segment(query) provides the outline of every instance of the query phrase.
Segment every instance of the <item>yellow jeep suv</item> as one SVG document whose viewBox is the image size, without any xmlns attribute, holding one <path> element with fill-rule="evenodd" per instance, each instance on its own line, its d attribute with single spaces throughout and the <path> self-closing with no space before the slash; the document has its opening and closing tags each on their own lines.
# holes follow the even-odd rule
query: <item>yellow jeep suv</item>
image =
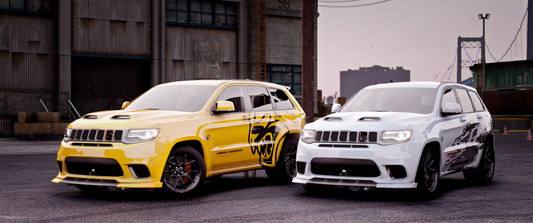
<svg viewBox="0 0 533 223">
<path fill-rule="evenodd" d="M 224 174 L 264 168 L 269 178 L 281 183 L 289 183 L 296 174 L 295 160 L 297 143 L 303 126 L 305 113 L 291 94 L 284 86 L 263 82 L 239 80 L 204 80 L 166 83 L 152 88 L 131 102 L 124 102 L 122 110 L 106 111 L 90 113 L 71 123 L 66 130 L 57 158 L 59 173 L 51 182 L 70 184 L 87 191 L 101 190 L 109 187 L 124 188 L 164 188 L 176 193 L 186 193 L 196 190 L 203 182 L 205 178 L 214 177 Z"/>
</svg>

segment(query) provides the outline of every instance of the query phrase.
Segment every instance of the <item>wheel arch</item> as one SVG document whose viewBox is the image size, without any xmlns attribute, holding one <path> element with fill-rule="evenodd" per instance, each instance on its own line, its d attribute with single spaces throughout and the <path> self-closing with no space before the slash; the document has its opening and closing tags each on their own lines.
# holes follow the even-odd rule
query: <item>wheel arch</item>
<svg viewBox="0 0 533 223">
<path fill-rule="evenodd" d="M 181 141 L 176 143 L 172 148 L 170 152 L 171 152 L 177 148 L 181 147 L 182 146 L 190 146 L 192 147 L 200 153 L 204 159 L 205 161 L 205 155 L 203 149 L 202 143 L 200 141 L 196 140 L 187 140 L 185 141 Z"/>
</svg>

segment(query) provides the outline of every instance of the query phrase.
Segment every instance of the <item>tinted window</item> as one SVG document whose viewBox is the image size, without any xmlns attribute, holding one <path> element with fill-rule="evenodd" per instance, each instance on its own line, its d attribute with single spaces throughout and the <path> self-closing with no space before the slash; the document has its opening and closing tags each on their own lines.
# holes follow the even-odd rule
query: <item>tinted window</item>
<svg viewBox="0 0 533 223">
<path fill-rule="evenodd" d="M 457 95 L 458 95 L 461 107 L 462 107 L 463 113 L 466 113 L 473 112 L 473 108 L 472 103 L 469 96 L 468 95 L 467 91 L 463 89 L 457 89 Z"/>
<path fill-rule="evenodd" d="M 454 91 L 451 89 L 449 89 L 445 91 L 442 98 L 441 107 L 441 111 L 444 111 L 446 102 L 447 103 L 458 103 L 456 99 L 456 97 Z"/>
<path fill-rule="evenodd" d="M 253 86 L 246 86 L 246 88 L 248 92 L 250 101 L 252 105 L 253 111 L 266 111 L 273 110 L 272 104 L 271 103 L 270 96 L 265 87 Z"/>
<path fill-rule="evenodd" d="M 180 85 L 171 86 L 167 85 L 165 86 L 158 86 L 151 89 L 143 94 L 132 102 L 125 110 L 142 110 L 146 109 L 161 110 L 170 110 L 190 112 L 196 112 L 203 108 L 208 99 L 209 99 L 217 87 L 215 86 Z"/>
<path fill-rule="evenodd" d="M 468 95 L 469 94 L 471 99 L 472 99 L 473 104 L 476 111 L 483 111 L 484 109 L 483 105 L 477 93 L 472 91 L 468 91 Z"/>
<path fill-rule="evenodd" d="M 282 90 L 280 89 L 270 88 L 267 90 L 269 90 L 273 100 L 277 107 L 277 109 L 283 110 L 292 109 L 294 108 L 294 106 L 289 98 L 289 96 Z"/>
<path fill-rule="evenodd" d="M 235 112 L 240 112 L 244 111 L 244 104 L 243 106 L 244 95 L 242 91 L 241 87 L 235 86 L 227 88 L 223 91 L 217 99 L 216 102 L 223 101 L 229 101 L 233 102 L 235 109 L 234 113 Z M 215 107 L 216 109 L 216 103 L 215 105 L 214 109 Z"/>
<path fill-rule="evenodd" d="M 343 108 L 340 112 L 374 111 L 383 112 L 404 112 L 426 114 L 432 112 L 435 104 L 436 89 L 428 88 L 379 88 L 377 89 L 363 89 L 352 98 Z"/>
</svg>

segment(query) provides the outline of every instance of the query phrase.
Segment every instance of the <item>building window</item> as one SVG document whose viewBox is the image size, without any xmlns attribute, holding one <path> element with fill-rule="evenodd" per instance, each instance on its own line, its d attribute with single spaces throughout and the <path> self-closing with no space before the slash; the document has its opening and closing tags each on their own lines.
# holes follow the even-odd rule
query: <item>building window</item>
<svg viewBox="0 0 533 223">
<path fill-rule="evenodd" d="M 290 87 L 290 92 L 294 95 L 302 95 L 302 65 L 284 65 L 268 64 L 266 72 L 266 79 L 271 82 L 282 85 Z"/>
<path fill-rule="evenodd" d="M 0 0 L 0 12 L 15 12 L 20 13 L 39 14 L 43 14 L 47 15 L 52 13 L 52 0 Z"/>
<path fill-rule="evenodd" d="M 237 15 L 236 4 L 234 3 L 216 1 L 202 0 L 166 0 L 166 20 L 167 24 L 202 26 L 212 27 L 237 28 Z"/>
</svg>

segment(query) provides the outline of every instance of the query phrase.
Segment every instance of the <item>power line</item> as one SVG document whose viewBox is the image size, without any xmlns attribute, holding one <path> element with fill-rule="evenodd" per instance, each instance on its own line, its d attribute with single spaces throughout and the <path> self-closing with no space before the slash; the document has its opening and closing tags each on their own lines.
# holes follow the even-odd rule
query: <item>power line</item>
<svg viewBox="0 0 533 223">
<path fill-rule="evenodd" d="M 393 0 L 383 0 L 381 1 L 375 2 L 363 4 L 355 5 L 341 5 L 343 6 L 337 5 L 318 5 L 319 7 L 336 8 L 351 8 L 368 6 L 375 5 L 391 1 Z M 329 3 L 342 3 L 360 1 L 358 0 L 348 0 L 346 1 L 320 1 L 318 2 Z"/>
</svg>

